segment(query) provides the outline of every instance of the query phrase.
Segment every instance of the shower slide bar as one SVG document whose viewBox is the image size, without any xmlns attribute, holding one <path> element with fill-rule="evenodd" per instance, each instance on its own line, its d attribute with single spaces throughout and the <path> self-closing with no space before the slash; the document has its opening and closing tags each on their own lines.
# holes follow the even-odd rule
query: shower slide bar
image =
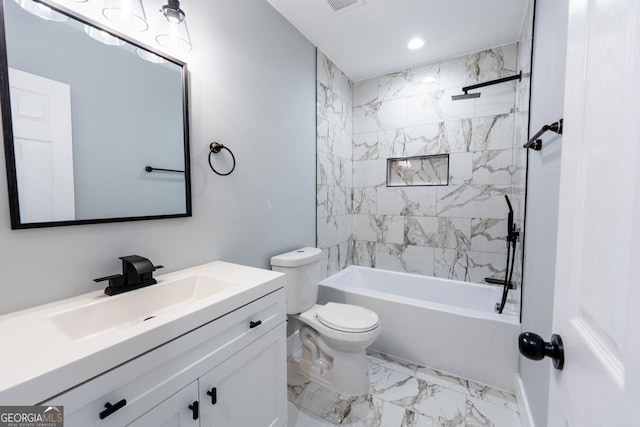
<svg viewBox="0 0 640 427">
<path fill-rule="evenodd" d="M 544 125 L 528 142 L 523 145 L 523 148 L 530 148 L 537 151 L 541 150 L 542 146 L 542 141 L 540 138 L 540 136 L 549 130 L 561 135 L 563 132 L 563 117 L 556 122 L 548 125 Z"/>
</svg>

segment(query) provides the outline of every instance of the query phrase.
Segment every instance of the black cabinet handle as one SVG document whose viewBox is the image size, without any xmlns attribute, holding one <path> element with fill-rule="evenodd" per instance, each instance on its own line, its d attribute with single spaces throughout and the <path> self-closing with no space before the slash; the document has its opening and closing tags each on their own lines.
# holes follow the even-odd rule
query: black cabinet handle
<svg viewBox="0 0 640 427">
<path fill-rule="evenodd" d="M 194 401 L 191 406 L 190 404 L 188 407 L 193 413 L 193 420 L 197 420 L 199 417 L 199 403 L 198 401 Z"/>
<path fill-rule="evenodd" d="M 210 391 L 207 391 L 207 395 L 211 396 L 211 404 L 214 405 L 217 403 L 217 390 L 214 386 Z"/>
<path fill-rule="evenodd" d="M 99 413 L 99 419 L 103 419 L 107 417 L 120 409 L 125 406 L 126 406 L 126 401 L 127 400 L 123 399 L 122 400 L 113 405 L 112 404 L 108 402 L 104 405 L 106 409 L 103 411 Z"/>
<path fill-rule="evenodd" d="M 519 341 L 519 350 L 522 355 L 533 360 L 541 360 L 545 357 L 549 357 L 553 360 L 553 364 L 556 369 L 561 370 L 563 369 L 564 361 L 564 352 L 562 339 L 559 335 L 553 334 L 550 342 L 546 342 L 537 334 L 530 332 L 525 332 L 520 334 L 518 341 Z"/>
<path fill-rule="evenodd" d="M 263 323 L 259 320 L 255 322 L 251 321 L 250 322 L 250 329 L 252 329 L 262 324 Z"/>
</svg>

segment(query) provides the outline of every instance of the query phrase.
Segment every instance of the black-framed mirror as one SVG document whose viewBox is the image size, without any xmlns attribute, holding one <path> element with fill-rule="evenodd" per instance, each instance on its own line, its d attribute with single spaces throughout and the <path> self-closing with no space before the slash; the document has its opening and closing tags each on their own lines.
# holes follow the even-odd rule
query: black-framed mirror
<svg viewBox="0 0 640 427">
<path fill-rule="evenodd" d="M 12 228 L 17 229 L 181 217 L 191 216 L 187 81 L 186 64 L 102 27 L 95 22 L 51 5 L 56 19 L 44 19 L 29 12 L 13 0 L 3 0 L 0 9 L 0 94 L 2 105 L 2 119 Z M 22 5 L 33 0 L 21 0 Z"/>
</svg>

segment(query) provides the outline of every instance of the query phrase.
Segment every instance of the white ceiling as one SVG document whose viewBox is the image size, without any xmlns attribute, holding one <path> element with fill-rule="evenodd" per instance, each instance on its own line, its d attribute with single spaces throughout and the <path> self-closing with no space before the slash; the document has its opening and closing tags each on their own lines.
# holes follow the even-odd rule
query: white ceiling
<svg viewBox="0 0 640 427">
<path fill-rule="evenodd" d="M 528 0 L 364 0 L 364 5 L 349 9 L 336 14 L 325 0 L 266 0 L 353 80 L 357 81 L 404 69 L 511 43 L 517 41 Z M 413 51 L 406 48 L 408 41 L 416 36 L 425 39 L 425 47 Z"/>
</svg>

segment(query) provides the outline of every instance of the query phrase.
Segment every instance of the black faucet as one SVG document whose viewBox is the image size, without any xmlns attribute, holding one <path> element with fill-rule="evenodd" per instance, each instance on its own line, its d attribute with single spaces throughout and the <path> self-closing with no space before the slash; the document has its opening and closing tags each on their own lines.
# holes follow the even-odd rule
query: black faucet
<svg viewBox="0 0 640 427">
<path fill-rule="evenodd" d="M 103 292 L 110 296 L 152 285 L 158 282 L 152 277 L 153 271 L 164 267 L 161 265 L 154 266 L 149 259 L 136 255 L 131 255 L 118 258 L 122 260 L 122 274 L 120 274 L 94 279 L 95 283 L 108 280 L 108 285 Z"/>
</svg>

